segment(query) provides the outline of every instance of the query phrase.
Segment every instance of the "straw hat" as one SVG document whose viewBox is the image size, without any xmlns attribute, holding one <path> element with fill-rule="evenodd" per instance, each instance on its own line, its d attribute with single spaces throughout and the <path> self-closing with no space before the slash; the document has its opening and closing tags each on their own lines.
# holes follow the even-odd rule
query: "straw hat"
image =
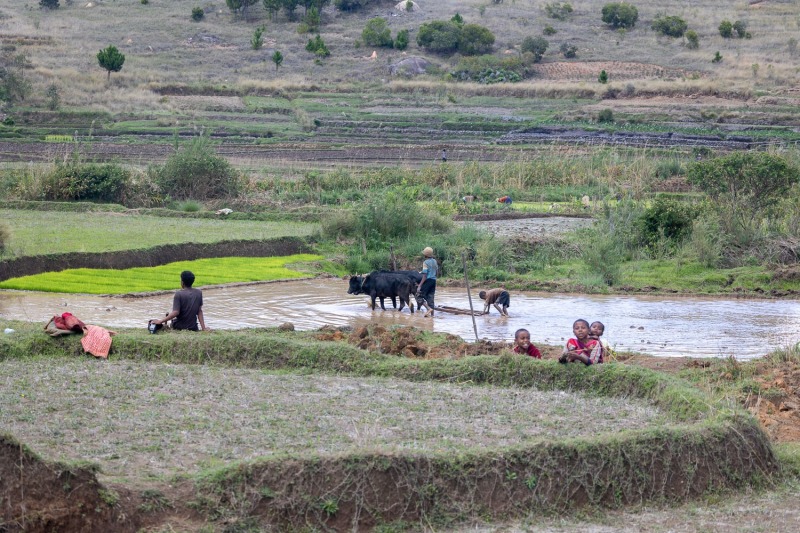
<svg viewBox="0 0 800 533">
<path fill-rule="evenodd" d="M 433 255 L 433 249 L 430 247 L 425 247 L 422 252 L 423 256 L 428 257 L 432 257 Z"/>
</svg>

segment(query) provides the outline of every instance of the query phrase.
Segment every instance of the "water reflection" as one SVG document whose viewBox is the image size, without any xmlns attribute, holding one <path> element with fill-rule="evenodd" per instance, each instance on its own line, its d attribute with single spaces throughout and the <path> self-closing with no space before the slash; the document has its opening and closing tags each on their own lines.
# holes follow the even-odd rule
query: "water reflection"
<svg viewBox="0 0 800 533">
<path fill-rule="evenodd" d="M 733 355 L 745 359 L 763 355 L 771 349 L 800 341 L 800 302 L 789 300 L 754 300 L 633 296 L 593 296 L 512 292 L 511 318 L 500 318 L 494 309 L 491 315 L 476 318 L 479 337 L 494 340 L 511 340 L 516 329 L 524 327 L 530 330 L 534 343 L 561 344 L 571 335 L 571 323 L 578 317 L 605 322 L 607 339 L 618 348 L 665 356 L 687 355 L 705 357 Z M 473 325 L 470 316 L 441 313 L 433 320 L 414 313 L 368 309 L 366 297 L 346 295 L 347 282 L 339 279 L 320 279 L 204 290 L 206 324 L 215 329 L 230 329 L 273 326 L 289 321 L 298 329 L 314 329 L 326 324 L 356 326 L 367 323 L 410 325 L 439 332 L 448 332 L 474 341 Z M 54 314 L 69 311 L 86 322 L 115 327 L 145 327 L 148 318 L 160 316 L 171 308 L 172 294 L 136 299 L 85 295 L 0 291 L 0 319 L 20 319 L 44 323 Z M 465 309 L 470 306 L 464 289 L 438 288 L 437 303 Z M 483 303 L 473 291 L 473 304 L 480 309 Z"/>
</svg>

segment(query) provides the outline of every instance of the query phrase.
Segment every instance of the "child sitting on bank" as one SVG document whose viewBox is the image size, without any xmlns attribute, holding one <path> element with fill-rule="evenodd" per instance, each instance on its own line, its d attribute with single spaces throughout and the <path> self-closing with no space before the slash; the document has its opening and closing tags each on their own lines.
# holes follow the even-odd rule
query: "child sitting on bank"
<svg viewBox="0 0 800 533">
<path fill-rule="evenodd" d="M 577 362 L 581 362 L 588 366 L 594 364 L 599 364 L 603 363 L 603 351 L 602 346 L 599 341 L 590 338 L 590 324 L 585 319 L 577 319 L 573 325 L 573 333 L 575 337 L 568 340 L 564 351 L 562 355 L 559 359 L 559 363 Z"/>
<path fill-rule="evenodd" d="M 507 290 L 500 288 L 496 288 L 488 291 L 483 290 L 479 292 L 479 297 L 485 301 L 483 314 L 488 314 L 490 309 L 490 305 L 493 305 L 499 312 L 501 316 L 509 317 L 507 309 L 510 305 L 510 296 Z"/>
<path fill-rule="evenodd" d="M 539 359 L 543 358 L 540 352 L 530 341 L 530 332 L 526 329 L 518 329 L 515 333 L 513 352 L 519 354 L 524 354 Z"/>
<path fill-rule="evenodd" d="M 602 322 L 596 321 L 590 324 L 590 333 L 589 338 L 596 340 L 601 344 L 604 362 L 614 361 L 615 356 L 614 351 L 609 344 L 607 340 L 601 338 L 604 333 L 605 326 Z"/>
</svg>

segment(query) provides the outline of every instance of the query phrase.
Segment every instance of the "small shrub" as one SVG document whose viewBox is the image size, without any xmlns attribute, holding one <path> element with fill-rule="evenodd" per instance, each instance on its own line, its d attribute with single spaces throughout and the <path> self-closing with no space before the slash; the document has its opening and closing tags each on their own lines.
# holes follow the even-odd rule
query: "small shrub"
<svg viewBox="0 0 800 533">
<path fill-rule="evenodd" d="M 540 62 L 549 45 L 548 41 L 542 37 L 526 37 L 521 44 L 521 51 L 524 53 L 531 53 L 533 56 L 533 63 Z"/>
<path fill-rule="evenodd" d="M 409 29 L 403 29 L 397 33 L 397 35 L 394 41 L 394 45 L 395 49 L 400 50 L 404 50 L 408 47 L 409 41 Z"/>
<path fill-rule="evenodd" d="M 205 14 L 203 9 L 200 7 L 193 7 L 192 10 L 191 15 L 191 19 L 196 22 L 198 22 L 202 20 L 203 19 Z"/>
<path fill-rule="evenodd" d="M 574 45 L 566 42 L 561 44 L 560 51 L 565 58 L 573 58 L 577 57 L 577 47 Z"/>
<path fill-rule="evenodd" d="M 202 205 L 194 200 L 189 200 L 179 203 L 177 207 L 180 211 L 193 213 L 194 212 L 198 212 L 202 210 Z"/>
<path fill-rule="evenodd" d="M 651 27 L 653 30 L 662 35 L 673 37 L 682 37 L 685 33 L 688 27 L 688 25 L 685 20 L 677 16 L 658 15 L 653 21 Z"/>
<path fill-rule="evenodd" d="M 624 2 L 619 3 L 610 3 L 603 6 L 601 13 L 601 18 L 603 22 L 610 25 L 614 28 L 633 28 L 638 18 L 638 9 L 634 6 Z"/>
<path fill-rule="evenodd" d="M 725 246 L 725 240 L 718 215 L 712 211 L 705 211 L 693 221 L 690 240 L 688 246 L 699 262 L 703 265 L 710 268 L 716 268 L 720 266 L 723 258 L 723 254 Z"/>
<path fill-rule="evenodd" d="M 368 46 L 381 47 L 392 47 L 393 43 L 390 30 L 385 19 L 379 17 L 369 20 L 367 23 L 361 34 L 363 43 Z"/>
<path fill-rule="evenodd" d="M 271 57 L 272 62 L 275 64 L 276 73 L 281 65 L 282 65 L 284 58 L 283 54 L 279 51 L 275 50 Z"/>
<path fill-rule="evenodd" d="M 550 25 L 546 25 L 543 30 L 543 34 L 547 36 L 549 36 L 553 35 L 557 33 L 556 29 L 552 26 Z"/>
<path fill-rule="evenodd" d="M 463 17 L 457 12 L 450 20 L 455 23 L 461 25 L 465 24 L 464 23 Z"/>
<path fill-rule="evenodd" d="M 687 42 L 686 46 L 690 49 L 699 49 L 699 37 L 696 31 L 692 30 L 685 31 L 685 35 Z"/>
<path fill-rule="evenodd" d="M 147 5 L 149 4 L 149 0 L 140 0 L 140 3 L 143 5 Z"/>
<path fill-rule="evenodd" d="M 321 22 L 321 17 L 318 7 L 313 6 L 308 9 L 303 18 L 303 22 L 299 25 L 303 28 L 303 31 L 298 33 L 311 33 L 318 32 Z"/>
<path fill-rule="evenodd" d="M 723 59 L 723 57 L 718 50 L 717 52 L 716 50 L 715 55 L 712 59 L 712 63 L 720 63 Z"/>
<path fill-rule="evenodd" d="M 313 53 L 317 56 L 321 58 L 330 56 L 330 52 L 319 34 L 313 39 L 309 39 L 305 48 L 307 52 L 308 51 Z"/>
<path fill-rule="evenodd" d="M 601 70 L 601 72 L 598 78 L 599 83 L 603 84 L 607 83 L 609 78 L 607 73 L 605 70 Z"/>
<path fill-rule="evenodd" d="M 216 154 L 213 145 L 207 137 L 198 137 L 183 145 L 176 153 L 169 157 L 163 166 L 149 169 L 155 181 L 167 195 L 177 200 L 190 199 L 202 200 L 237 196 L 243 184 L 242 178 L 229 162 Z"/>
<path fill-rule="evenodd" d="M 251 38 L 251 48 L 254 50 L 260 50 L 263 46 L 264 39 L 263 38 L 263 34 L 265 30 L 264 26 L 260 26 L 255 29 L 253 35 Z"/>
<path fill-rule="evenodd" d="M 107 202 L 124 203 L 126 192 L 131 180 L 130 172 L 117 164 L 107 164 L 87 163 L 77 160 L 71 160 L 64 163 L 59 163 L 43 177 L 41 188 L 41 196 L 43 200 L 62 201 L 74 201 L 89 200 Z"/>
<path fill-rule="evenodd" d="M 44 9 L 49 9 L 51 10 L 60 8 L 59 7 L 59 0 L 40 0 L 39 3 L 40 7 Z"/>
<path fill-rule="evenodd" d="M 733 23 L 732 28 L 737 34 L 738 38 L 745 38 L 748 34 L 746 30 L 747 24 L 743 21 L 738 20 Z"/>
<path fill-rule="evenodd" d="M 720 35 L 724 38 L 731 38 L 733 34 L 733 24 L 727 20 L 723 20 L 720 24 L 718 28 Z"/>
<path fill-rule="evenodd" d="M 621 265 L 622 259 L 618 244 L 611 237 L 604 235 L 598 235 L 597 238 L 592 239 L 586 243 L 582 250 L 582 258 L 591 273 L 599 276 L 606 285 L 612 286 L 620 283 L 622 272 Z"/>
<path fill-rule="evenodd" d="M 693 222 L 697 215 L 696 209 L 692 206 L 680 201 L 659 195 L 650 207 L 646 208 L 639 221 L 642 240 L 651 252 L 656 252 L 657 247 L 672 249 L 691 233 Z"/>
<path fill-rule="evenodd" d="M 573 11 L 573 7 L 569 3 L 555 2 L 545 4 L 544 9 L 548 17 L 559 20 L 566 20 Z"/>
<path fill-rule="evenodd" d="M 604 123 L 613 123 L 614 119 L 613 110 L 609 109 L 603 109 L 598 113 L 597 122 Z"/>
<path fill-rule="evenodd" d="M 507 82 L 514 83 L 522 80 L 527 71 L 524 61 L 517 57 L 510 57 L 500 58 L 490 55 L 485 55 L 474 57 L 464 57 L 450 74 L 455 79 L 461 81 L 472 81 L 484 84 L 489 84 Z"/>
<path fill-rule="evenodd" d="M 60 93 L 58 86 L 54 83 L 49 85 L 46 92 L 47 100 L 47 106 L 49 110 L 54 111 L 59 109 L 61 100 Z"/>
</svg>

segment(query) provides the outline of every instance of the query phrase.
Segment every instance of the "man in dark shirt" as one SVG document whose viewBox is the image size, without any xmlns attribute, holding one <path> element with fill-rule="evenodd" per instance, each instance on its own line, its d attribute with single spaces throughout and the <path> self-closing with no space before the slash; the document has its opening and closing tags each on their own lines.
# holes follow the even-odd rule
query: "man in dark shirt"
<svg viewBox="0 0 800 533">
<path fill-rule="evenodd" d="M 163 319 L 153 319 L 150 323 L 161 324 L 173 319 L 172 328 L 178 330 L 185 330 L 198 331 L 198 321 L 201 330 L 210 331 L 205 325 L 202 309 L 203 302 L 202 293 L 199 289 L 192 288 L 195 278 L 194 274 L 190 271 L 183 271 L 181 274 L 181 289 L 175 293 L 173 301 L 173 307 L 171 312 L 166 315 Z"/>
</svg>

